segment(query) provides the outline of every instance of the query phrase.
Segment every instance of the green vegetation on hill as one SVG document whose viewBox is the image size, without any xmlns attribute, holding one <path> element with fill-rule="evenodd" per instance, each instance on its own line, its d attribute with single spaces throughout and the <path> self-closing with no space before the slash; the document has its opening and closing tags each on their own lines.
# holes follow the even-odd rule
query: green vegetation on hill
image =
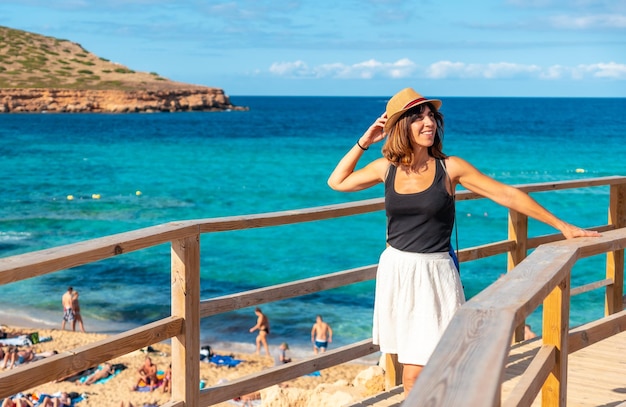
<svg viewBox="0 0 626 407">
<path fill-rule="evenodd" d="M 153 72 L 137 72 L 127 67 L 97 56 L 84 49 L 81 45 L 70 41 L 0 26 L 0 88 L 43 88 L 109 90 L 133 90 L 166 89 L 196 86 L 173 82 Z"/>
</svg>

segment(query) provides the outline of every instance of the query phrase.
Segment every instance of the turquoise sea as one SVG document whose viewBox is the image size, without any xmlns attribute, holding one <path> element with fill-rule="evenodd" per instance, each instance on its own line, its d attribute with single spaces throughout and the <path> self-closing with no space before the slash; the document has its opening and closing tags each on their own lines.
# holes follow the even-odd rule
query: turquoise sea
<svg viewBox="0 0 626 407">
<path fill-rule="evenodd" d="M 0 258 L 173 221 L 289 210 L 383 196 L 381 187 L 349 195 L 328 189 L 325 181 L 336 163 L 385 107 L 386 97 L 230 97 L 233 104 L 250 107 L 249 111 L 142 114 L 0 114 Z M 517 184 L 625 175 L 626 99 L 526 98 L 442 98 L 446 127 L 444 149 L 448 154 L 462 156 L 487 174 L 506 183 Z M 201 236 L 201 290 L 203 299 L 376 263 L 385 245 L 385 221 L 383 212 L 331 221 Z M 61 327 L 61 296 L 69 284 L 79 291 L 87 331 L 112 333 L 164 317 L 170 310 L 170 268 L 169 245 L 163 246 L 0 287 L 0 323 Z M 309 352 L 310 330 L 316 314 L 322 314 L 335 332 L 333 347 L 370 337 L 373 286 L 371 282 L 261 306 L 271 321 L 270 346 L 286 341 L 298 352 Z M 608 187 L 534 195 L 545 206 L 566 220 L 584 227 L 607 223 Z M 458 204 L 459 247 L 467 247 L 507 238 L 507 210 L 483 200 Z M 256 322 L 252 308 L 210 318 L 202 321 L 202 342 L 253 350 L 254 335 L 247 331 Z M 466 296 L 472 297 L 506 271 L 505 255 L 461 265 Z M 603 315 L 603 292 L 598 290 L 574 298 L 570 322 L 574 326 Z M 573 286 L 603 278 L 604 257 L 581 261 L 574 269 Z M 531 234 L 554 233 L 553 229 L 531 222 Z M 363 162 L 380 156 L 380 145 L 366 152 Z M 534 330 L 541 331 L 537 312 L 529 318 Z"/>
</svg>

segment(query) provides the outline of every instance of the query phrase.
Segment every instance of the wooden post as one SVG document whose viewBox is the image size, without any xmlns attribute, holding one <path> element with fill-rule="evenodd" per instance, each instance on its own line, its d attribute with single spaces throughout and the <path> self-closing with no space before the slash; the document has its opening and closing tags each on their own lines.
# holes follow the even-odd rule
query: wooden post
<svg viewBox="0 0 626 407">
<path fill-rule="evenodd" d="M 385 391 L 389 391 L 395 387 L 402 384 L 403 366 L 398 360 L 397 354 L 384 354 L 385 362 Z"/>
<path fill-rule="evenodd" d="M 171 250 L 171 315 L 183 317 L 185 321 L 182 334 L 172 338 L 172 400 L 184 400 L 185 406 L 197 406 L 199 402 L 199 358 L 200 346 L 199 341 L 200 331 L 199 327 L 200 315 L 199 309 L 200 297 L 200 279 L 199 234 L 172 241 Z"/>
<path fill-rule="evenodd" d="M 620 311 L 624 308 L 623 299 L 624 277 L 624 250 L 613 251 L 607 252 L 606 263 L 606 279 L 613 279 L 613 284 L 606 287 L 605 296 L 605 317 Z M 626 185 L 612 185 L 610 189 L 609 216 L 608 223 L 616 228 L 621 228 L 626 226 Z"/>
<path fill-rule="evenodd" d="M 509 216 L 508 239 L 516 242 L 515 249 L 507 254 L 507 272 L 509 272 L 519 264 L 527 255 L 528 229 L 528 217 L 525 215 L 509 209 Z M 519 342 L 524 340 L 525 322 L 524 322 L 515 328 L 513 340 L 514 343 Z"/>
<path fill-rule="evenodd" d="M 566 406 L 567 394 L 568 344 L 569 318 L 570 286 L 570 270 L 566 279 L 549 294 L 544 301 L 543 306 L 543 341 L 544 345 L 554 345 L 556 348 L 556 359 L 554 367 L 542 387 L 542 406 L 547 407 Z"/>
</svg>

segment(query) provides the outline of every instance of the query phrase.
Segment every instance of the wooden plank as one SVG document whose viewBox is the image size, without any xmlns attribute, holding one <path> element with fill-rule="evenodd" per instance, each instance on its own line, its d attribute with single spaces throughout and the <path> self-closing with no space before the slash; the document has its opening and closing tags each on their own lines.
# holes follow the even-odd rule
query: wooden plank
<svg viewBox="0 0 626 407">
<path fill-rule="evenodd" d="M 515 248 L 515 242 L 510 240 L 506 240 L 468 248 L 463 249 L 458 251 L 458 258 L 460 262 L 465 262 L 493 256 L 496 255 L 509 252 Z"/>
<path fill-rule="evenodd" d="M 556 352 L 556 356 L 554 365 L 543 385 L 542 390 L 542 407 L 549 407 L 566 406 L 567 398 L 567 375 L 568 347 L 570 287 L 569 282 L 569 274 L 563 280 L 550 294 L 544 301 L 543 314 L 543 344 L 555 346 Z"/>
<path fill-rule="evenodd" d="M 344 407 L 400 407 L 404 400 L 403 391 L 403 386 L 396 386 L 388 391 L 369 397 L 356 403 L 343 406 Z"/>
<path fill-rule="evenodd" d="M 616 226 L 617 228 L 626 227 L 626 185 L 622 184 L 620 185 L 611 185 L 610 192 L 609 221 L 609 223 Z"/>
<path fill-rule="evenodd" d="M 173 241 L 171 248 L 171 315 L 183 318 L 186 322 L 181 333 L 172 339 L 172 398 L 179 400 L 185 400 L 185 404 L 193 406 L 198 405 L 199 396 L 198 392 L 200 376 L 199 372 L 200 356 L 200 323 L 199 311 L 200 291 L 200 253 L 199 234 L 185 238 Z"/>
<path fill-rule="evenodd" d="M 463 405 L 477 407 L 498 405 L 500 398 L 500 386 L 514 325 L 514 312 L 497 309 L 480 309 L 463 306 L 458 310 L 407 398 L 405 404 L 412 407 L 427 406 L 458 406 Z"/>
<path fill-rule="evenodd" d="M 552 234 L 540 236 L 532 237 L 528 239 L 527 249 L 533 249 L 538 247 L 541 245 L 548 244 L 557 241 L 564 240 L 564 236 L 560 233 Z M 585 229 L 597 231 L 601 233 L 607 231 L 617 229 L 612 225 L 599 225 L 585 228 Z"/>
<path fill-rule="evenodd" d="M 399 363 L 397 354 L 384 354 L 385 360 L 385 389 L 389 391 L 394 388 L 403 383 L 403 365 Z"/>
<path fill-rule="evenodd" d="M 572 329 L 569 334 L 569 350 L 570 354 L 579 351 L 579 350 L 594 344 L 618 333 L 626 331 L 626 310 L 595 321 Z"/>
<path fill-rule="evenodd" d="M 610 251 L 606 253 L 606 279 L 614 279 L 614 284 L 607 287 L 605 297 L 605 315 L 609 315 L 618 312 L 623 309 L 623 301 L 622 299 L 624 287 L 624 249 L 620 250 Z M 610 198 L 608 223 L 614 225 L 619 228 L 626 226 L 626 186 L 622 185 L 612 185 L 610 191 Z"/>
<path fill-rule="evenodd" d="M 0 259 L 0 285 L 6 284 L 94 262 L 108 258 L 165 243 L 174 239 L 197 233 L 198 227 L 189 222 L 174 222 L 161 225 L 118 234 L 38 251 L 7 257 Z"/>
<path fill-rule="evenodd" d="M 508 240 L 515 242 L 515 247 L 509 251 L 507 258 L 507 270 L 509 271 L 516 267 L 527 255 L 528 225 L 528 216 L 512 210 L 509 210 L 508 221 L 509 221 L 508 232 Z"/>
<path fill-rule="evenodd" d="M 506 400 L 504 407 L 528 406 L 532 404 L 541 389 L 543 384 L 554 367 L 555 363 L 556 348 L 553 346 L 542 346 L 536 356 L 531 362 L 527 369 L 523 374 L 517 385 Z"/>
<path fill-rule="evenodd" d="M 200 391 L 200 406 L 211 405 L 232 399 L 238 396 L 260 390 L 279 383 L 299 377 L 320 370 L 348 362 L 373 353 L 379 351 L 378 346 L 374 345 L 370 339 L 332 350 L 303 360 L 277 366 L 252 374 L 232 380 L 226 383 L 206 388 Z"/>
<path fill-rule="evenodd" d="M 576 287 L 571 289 L 571 293 L 570 294 L 572 297 L 581 294 L 600 288 L 608 286 L 614 283 L 612 279 L 605 279 Z"/>
<path fill-rule="evenodd" d="M 626 177 L 618 176 L 612 176 L 608 177 L 603 177 L 580 180 L 576 180 L 527 184 L 517 184 L 513 186 L 527 193 L 554 191 L 569 189 L 575 189 L 591 187 L 596 187 L 610 185 L 621 185 L 626 184 Z M 456 191 L 456 200 L 459 201 L 467 200 L 484 199 L 484 197 L 470 191 L 464 190 Z"/>
<path fill-rule="evenodd" d="M 577 248 L 579 258 L 583 258 L 603 254 L 610 251 L 619 250 L 623 250 L 626 246 L 626 228 L 620 228 L 603 232 L 601 237 L 588 237 L 569 240 L 558 241 L 550 244 L 549 246 L 554 248 L 561 247 L 566 247 Z"/>
<path fill-rule="evenodd" d="M 295 210 L 240 216 L 204 219 L 199 219 L 194 222 L 198 224 L 200 233 L 208 233 L 285 225 L 296 223 L 315 221 L 380 211 L 384 209 L 384 198 L 376 198 L 367 200 Z"/>
<path fill-rule="evenodd" d="M 6 397 L 32 387 L 46 383 L 61 377 L 66 377 L 128 353 L 173 337 L 181 333 L 183 324 L 182 318 L 169 317 L 111 337 L 66 351 L 39 361 L 26 364 L 17 369 L 8 370 L 0 373 L 0 398 Z"/>
<path fill-rule="evenodd" d="M 528 216 L 512 210 L 509 210 L 509 216 L 508 239 L 513 241 L 516 243 L 514 248 L 507 255 L 507 272 L 509 272 L 515 268 L 527 255 L 528 229 Z M 515 328 L 513 336 L 513 342 L 519 342 L 525 339 L 525 319 Z"/>
<path fill-rule="evenodd" d="M 377 265 L 372 265 L 334 273 L 323 275 L 258 289 L 218 297 L 211 299 L 201 301 L 200 306 L 200 318 L 204 318 L 209 316 L 266 303 L 311 294 L 317 292 L 361 282 L 372 280 L 376 278 Z"/>
</svg>

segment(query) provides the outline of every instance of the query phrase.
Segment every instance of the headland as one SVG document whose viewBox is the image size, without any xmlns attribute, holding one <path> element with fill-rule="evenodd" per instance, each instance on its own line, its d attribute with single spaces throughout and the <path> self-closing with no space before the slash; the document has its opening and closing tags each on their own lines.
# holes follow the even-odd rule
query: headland
<svg viewBox="0 0 626 407">
<path fill-rule="evenodd" d="M 23 112 L 61 112 L 78 113 L 83 112 L 110 113 L 247 110 L 247 107 L 233 106 L 223 89 L 173 81 L 153 72 L 139 72 L 121 64 L 98 56 L 84 49 L 80 44 L 70 41 L 0 26 L 0 113 Z"/>
</svg>

